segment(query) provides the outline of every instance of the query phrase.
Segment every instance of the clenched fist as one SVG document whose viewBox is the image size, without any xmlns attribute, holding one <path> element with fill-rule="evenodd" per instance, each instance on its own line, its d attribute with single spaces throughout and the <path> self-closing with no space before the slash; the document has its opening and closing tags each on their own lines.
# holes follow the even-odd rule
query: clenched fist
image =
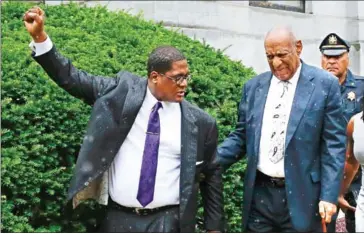
<svg viewBox="0 0 364 234">
<path fill-rule="evenodd" d="M 332 216 L 337 212 L 337 208 L 336 205 L 325 201 L 320 201 L 319 204 L 319 212 L 322 219 L 324 219 L 326 223 L 330 223 L 331 221 Z"/>
<path fill-rule="evenodd" d="M 24 23 L 27 30 L 32 37 L 34 41 L 38 43 L 41 42 L 45 41 L 47 39 L 47 35 L 44 30 L 45 13 L 44 12 L 41 8 L 37 7 L 33 7 L 26 12 L 25 13 L 23 17 Z"/>
</svg>

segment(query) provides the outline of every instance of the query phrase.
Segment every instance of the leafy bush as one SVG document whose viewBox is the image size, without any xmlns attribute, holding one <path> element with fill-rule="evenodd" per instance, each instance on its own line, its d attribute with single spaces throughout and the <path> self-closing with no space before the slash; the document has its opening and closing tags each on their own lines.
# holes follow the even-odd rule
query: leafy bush
<svg viewBox="0 0 364 234">
<path fill-rule="evenodd" d="M 92 229 L 101 208 L 94 202 L 88 202 L 70 214 L 64 209 L 69 182 L 90 113 L 91 107 L 72 97 L 54 84 L 35 61 L 31 58 L 28 46 L 30 40 L 22 21 L 22 15 L 31 5 L 30 3 L 8 2 L 2 4 L 1 14 L 2 32 L 1 36 L 2 46 L 1 82 L 2 90 L 1 100 L 2 108 L 2 146 L 1 181 L 2 223 L 1 230 L 7 232 L 78 232 Z M 221 51 L 191 39 L 177 31 L 166 30 L 162 25 L 140 19 L 138 16 L 131 16 L 124 12 L 109 12 L 104 7 L 88 8 L 73 4 L 68 5 L 50 6 L 41 5 L 47 14 L 46 29 L 59 50 L 67 57 L 73 60 L 76 67 L 97 75 L 114 76 L 119 70 L 127 70 L 146 77 L 146 59 L 151 50 L 159 45 L 168 44 L 176 46 L 187 56 L 193 78 L 190 84 L 188 100 L 206 110 L 218 120 L 219 140 L 223 140 L 232 129 L 236 121 L 237 104 L 240 99 L 242 84 L 254 74 L 251 68 L 246 68 L 239 62 L 229 60 Z M 242 177 L 246 165 L 242 161 L 233 167 L 225 174 L 225 208 L 228 220 L 228 231 L 233 232 L 241 231 Z M 202 208 L 198 209 L 201 218 Z"/>
</svg>

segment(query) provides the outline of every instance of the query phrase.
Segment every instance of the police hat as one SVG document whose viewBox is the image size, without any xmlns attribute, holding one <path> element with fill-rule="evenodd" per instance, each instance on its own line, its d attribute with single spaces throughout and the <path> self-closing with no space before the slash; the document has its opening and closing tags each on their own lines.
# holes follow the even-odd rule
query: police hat
<svg viewBox="0 0 364 234">
<path fill-rule="evenodd" d="M 329 56 L 338 56 L 344 53 L 345 52 L 349 52 L 350 48 L 350 43 L 341 38 L 336 34 L 334 33 L 330 33 L 324 38 L 319 47 L 320 50 L 322 54 Z"/>
</svg>

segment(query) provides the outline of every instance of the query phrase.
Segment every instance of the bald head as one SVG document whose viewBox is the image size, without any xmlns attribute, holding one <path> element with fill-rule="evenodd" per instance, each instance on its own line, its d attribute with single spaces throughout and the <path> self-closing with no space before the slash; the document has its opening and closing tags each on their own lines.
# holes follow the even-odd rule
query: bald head
<svg viewBox="0 0 364 234">
<path fill-rule="evenodd" d="M 268 33 L 267 33 L 265 38 L 265 42 L 267 42 L 267 40 L 272 40 L 285 41 L 289 41 L 293 44 L 291 45 L 295 45 L 296 41 L 296 38 L 291 28 L 287 26 L 280 26 L 272 28 Z"/>
<path fill-rule="evenodd" d="M 291 28 L 286 26 L 280 26 L 272 29 L 268 32 L 265 38 L 264 44 L 267 58 L 270 68 L 272 72 L 278 79 L 283 80 L 288 80 L 292 78 L 300 64 L 300 56 L 302 49 L 302 44 L 300 40 L 297 40 Z"/>
</svg>

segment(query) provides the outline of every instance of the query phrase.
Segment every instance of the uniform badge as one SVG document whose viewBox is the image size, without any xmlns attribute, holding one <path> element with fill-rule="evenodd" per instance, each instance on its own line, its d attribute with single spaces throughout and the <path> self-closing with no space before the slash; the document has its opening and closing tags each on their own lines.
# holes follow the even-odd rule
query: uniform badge
<svg viewBox="0 0 364 234">
<path fill-rule="evenodd" d="M 347 94 L 347 99 L 349 99 L 351 101 L 355 100 L 356 97 L 354 92 L 352 91 Z"/>
<path fill-rule="evenodd" d="M 337 44 L 337 40 L 336 36 L 333 35 L 329 37 L 328 41 L 330 45 L 336 45 Z"/>
</svg>

